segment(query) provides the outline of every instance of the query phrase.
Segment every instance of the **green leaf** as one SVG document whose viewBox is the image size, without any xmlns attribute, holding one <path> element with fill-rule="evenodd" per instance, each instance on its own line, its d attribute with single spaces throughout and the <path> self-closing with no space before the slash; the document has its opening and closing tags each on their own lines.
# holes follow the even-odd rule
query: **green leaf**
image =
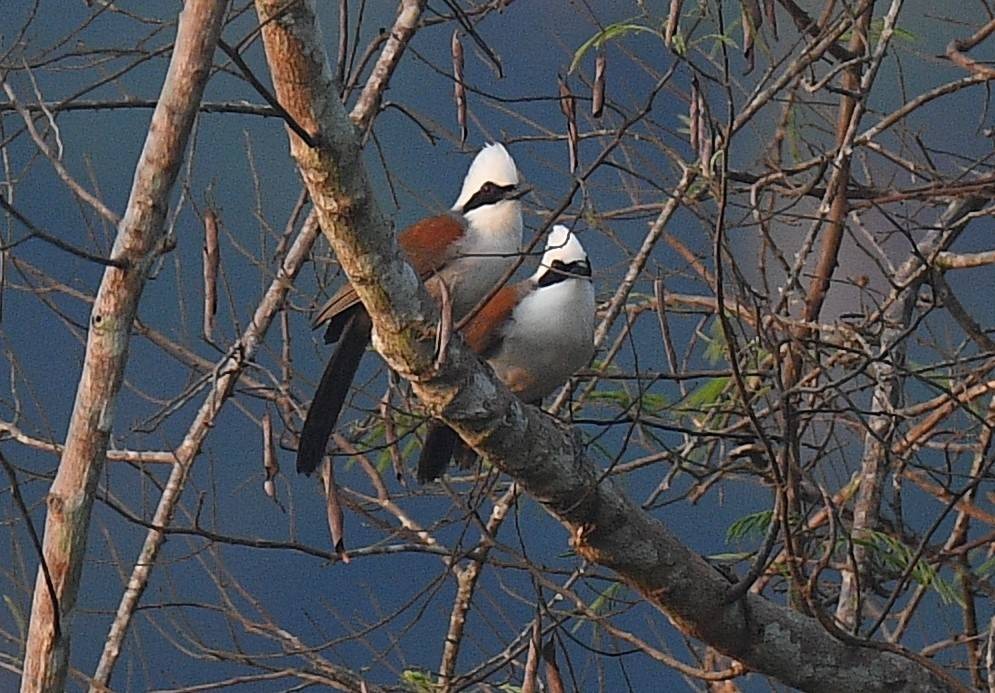
<svg viewBox="0 0 995 693">
<path fill-rule="evenodd" d="M 3 600 L 15 623 L 22 642 L 26 641 L 27 622 L 25 615 L 18 605 L 16 601 L 12 599 L 8 594 L 3 594 Z"/>
<path fill-rule="evenodd" d="M 879 40 L 884 27 L 884 18 L 879 17 L 873 20 L 870 25 L 868 33 L 868 40 L 875 43 Z M 909 31 L 896 26 L 893 29 L 893 38 L 910 43 L 918 41 L 916 35 Z M 851 30 L 841 35 L 839 41 L 842 43 L 848 43 L 853 34 Z"/>
<path fill-rule="evenodd" d="M 727 344 L 726 339 L 719 321 L 715 321 L 712 325 L 709 331 L 709 338 L 706 343 L 705 357 L 710 363 L 715 364 L 720 362 L 724 362 L 727 356 Z"/>
<path fill-rule="evenodd" d="M 674 32 L 671 46 L 676 54 L 682 57 L 686 56 L 687 50 L 687 44 L 685 38 L 679 30 Z"/>
<path fill-rule="evenodd" d="M 705 556 L 708 561 L 721 562 L 734 563 L 749 559 L 754 555 L 754 552 L 747 551 L 745 552 L 731 552 L 712 554 Z"/>
<path fill-rule="evenodd" d="M 957 604 L 964 607 L 963 595 L 957 590 L 955 586 L 938 575 L 934 573 L 933 581 L 931 585 L 945 604 Z"/>
<path fill-rule="evenodd" d="M 590 609 L 600 615 L 606 612 L 612 606 L 624 587 L 623 583 L 614 583 L 605 588 L 601 593 L 590 605 Z"/>
<path fill-rule="evenodd" d="M 401 675 L 401 680 L 405 689 L 414 693 L 432 693 L 436 688 L 429 673 L 425 671 L 408 669 L 403 671 Z"/>
<path fill-rule="evenodd" d="M 644 414 L 656 415 L 669 407 L 669 400 L 663 395 L 655 393 L 644 392 L 637 401 L 625 390 L 620 388 L 611 390 L 598 390 L 591 393 L 589 400 L 616 406 L 623 410 L 631 409 L 640 411 Z"/>
<path fill-rule="evenodd" d="M 679 405 L 678 409 L 682 411 L 688 411 L 697 412 L 703 409 L 717 405 L 729 382 L 729 378 L 724 376 L 707 380 L 690 393 L 684 401 Z"/>
<path fill-rule="evenodd" d="M 592 48 L 599 48 L 609 41 L 614 40 L 631 33 L 642 32 L 659 35 L 657 31 L 644 25 L 627 20 L 608 25 L 582 44 L 575 53 L 567 74 L 574 72 L 582 59 Z"/>
<path fill-rule="evenodd" d="M 916 551 L 899 540 L 882 532 L 872 531 L 869 537 L 864 539 L 855 539 L 854 541 L 868 547 L 882 564 L 898 572 L 907 571 Z M 913 580 L 924 587 L 933 589 L 945 604 L 957 603 L 963 605 L 962 596 L 950 583 L 939 576 L 934 566 L 920 557 L 912 568 L 910 575 Z"/>
<path fill-rule="evenodd" d="M 977 567 L 974 571 L 975 575 L 982 580 L 986 580 L 995 568 L 995 556 L 993 556 Z"/>
<path fill-rule="evenodd" d="M 726 536 L 727 543 L 731 543 L 743 539 L 749 535 L 763 536 L 770 524 L 774 513 L 770 510 L 765 510 L 744 516 L 732 524 L 727 531 Z"/>
<path fill-rule="evenodd" d="M 615 601 L 624 588 L 624 584 L 615 582 L 606 588 L 593 600 L 589 606 L 591 610 L 600 615 L 606 613 L 613 605 Z M 570 631 L 574 633 L 587 621 L 578 620 Z"/>
</svg>

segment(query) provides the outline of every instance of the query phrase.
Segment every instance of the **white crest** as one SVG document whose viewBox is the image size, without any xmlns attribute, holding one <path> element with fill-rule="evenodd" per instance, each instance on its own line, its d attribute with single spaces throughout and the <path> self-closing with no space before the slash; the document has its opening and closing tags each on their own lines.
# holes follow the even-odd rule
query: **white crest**
<svg viewBox="0 0 995 693">
<path fill-rule="evenodd" d="M 533 277 L 537 279 L 543 275 L 548 268 L 552 267 L 554 261 L 559 260 L 566 264 L 586 259 L 587 255 L 577 236 L 564 225 L 555 225 L 549 234 L 540 265 Z"/>
<path fill-rule="evenodd" d="M 474 159 L 465 177 L 459 197 L 453 206 L 453 210 L 460 210 L 481 187 L 485 183 L 489 181 L 501 186 L 508 185 L 517 185 L 519 181 L 518 172 L 514 161 L 503 145 L 499 143 L 495 143 L 484 146 Z"/>
</svg>

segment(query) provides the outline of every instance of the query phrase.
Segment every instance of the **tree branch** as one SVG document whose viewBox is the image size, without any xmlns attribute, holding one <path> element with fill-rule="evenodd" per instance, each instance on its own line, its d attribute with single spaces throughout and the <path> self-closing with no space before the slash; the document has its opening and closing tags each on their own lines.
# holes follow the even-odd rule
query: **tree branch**
<svg viewBox="0 0 995 693">
<path fill-rule="evenodd" d="M 186 435 L 174 454 L 175 462 L 165 489 L 159 500 L 152 523 L 121 599 L 94 675 L 94 684 L 106 686 L 118 659 L 135 610 L 145 590 L 166 533 L 161 529 L 169 525 L 186 484 L 190 469 L 214 422 L 262 342 L 274 316 L 284 304 L 287 293 L 300 268 L 307 259 L 318 235 L 317 218 L 313 212 L 305 221 L 301 231 L 294 241 L 241 338 L 215 370 L 220 375 L 214 381 Z M 376 117 L 375 100 L 356 105 L 351 115 L 354 120 L 370 123 Z M 387 78 L 382 76 L 376 82 L 373 75 L 365 90 L 378 93 L 387 87 Z M 290 130 L 298 135 L 307 134 L 293 116 L 284 112 Z M 392 71 L 403 50 L 396 50 L 389 55 L 387 77 Z M 377 65 L 385 62 L 383 56 Z"/>
<path fill-rule="evenodd" d="M 111 253 L 113 261 L 123 262 L 126 268 L 107 267 L 92 309 L 84 364 L 62 458 L 49 494 L 44 540 L 44 560 L 51 570 L 57 593 L 62 624 L 68 622 L 76 600 L 95 488 L 104 461 L 114 417 L 114 406 L 127 359 L 130 333 L 149 268 L 162 239 L 169 194 L 183 158 L 187 141 L 210 70 L 226 4 L 218 0 L 188 0 L 180 16 L 171 61 L 136 171 L 129 202 Z M 67 634 L 55 632 L 56 616 L 42 570 L 36 579 L 21 691 L 58 691 L 64 686 L 69 646 Z"/>
</svg>

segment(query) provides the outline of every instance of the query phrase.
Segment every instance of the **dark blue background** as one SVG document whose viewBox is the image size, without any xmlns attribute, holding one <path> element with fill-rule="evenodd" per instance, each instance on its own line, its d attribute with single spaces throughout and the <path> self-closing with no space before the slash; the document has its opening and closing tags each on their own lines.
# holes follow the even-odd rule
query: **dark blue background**
<svg viewBox="0 0 995 693">
<path fill-rule="evenodd" d="M 140 690 L 216 681 L 245 672 L 245 667 L 184 655 L 195 638 L 209 648 L 238 646 L 263 660 L 281 649 L 200 605 L 224 606 L 215 582 L 246 589 L 278 624 L 311 645 L 338 638 L 405 607 L 395 620 L 366 637 L 323 652 L 331 661 L 368 673 L 372 681 L 395 684 L 402 669 L 436 668 L 456 584 L 435 556 L 413 553 L 358 559 L 346 567 L 296 553 L 220 545 L 174 535 L 167 541 L 111 684 L 117 689 Z M 565 131 L 556 97 L 556 76 L 565 74 L 575 50 L 603 24 L 630 18 L 639 8 L 625 3 L 516 3 L 480 24 L 480 33 L 502 58 L 506 77 L 500 80 L 467 38 L 467 81 L 505 102 L 470 93 L 470 136 L 465 151 L 457 143 L 449 73 L 450 24 L 418 32 L 384 98 L 405 107 L 441 137 L 433 144 L 396 108 L 381 113 L 365 157 L 384 208 L 398 227 L 452 204 L 474 149 L 488 141 L 506 141 L 536 195 L 529 198 L 528 227 L 535 229 L 570 186 L 566 143 L 535 138 Z M 223 286 L 216 339 L 227 346 L 246 323 L 273 273 L 272 254 L 301 187 L 279 119 L 205 113 L 198 120 L 189 167 L 182 172 L 183 207 L 175 218 L 176 245 L 145 289 L 140 320 L 214 362 L 219 354 L 201 340 L 201 212 L 209 198 L 222 219 Z M 201 526 L 239 537 L 297 541 L 327 550 L 329 544 L 323 499 L 316 482 L 292 475 L 293 454 L 280 450 L 285 475 L 277 485 L 286 513 L 262 495 L 261 438 L 257 421 L 268 405 L 244 392 L 226 406 L 197 461 L 175 524 L 188 527 L 197 512 Z M 31 435 L 61 441 L 65 433 L 83 353 L 88 304 L 58 293 L 47 294 L 64 315 L 57 318 L 9 265 L 1 337 L 8 366 L 0 399 L 4 419 L 13 419 Z M 666 149 L 691 157 L 683 132 L 689 76 L 681 68 L 657 99 L 649 121 L 635 128 L 645 139 L 615 156 L 646 179 L 603 168 L 588 181 L 586 211 L 578 195 L 570 211 L 597 213 L 635 204 L 660 204 L 679 178 Z M 138 109 L 62 112 L 58 119 L 66 167 L 113 210 L 123 211 L 151 112 Z M 97 501 L 73 634 L 72 666 L 91 674 L 145 531 Z M 170 450 L 179 443 L 204 395 L 202 389 L 149 434 L 134 430 L 202 376 L 135 335 L 117 413 L 112 447 Z M 13 204 L 39 226 L 93 252 L 108 252 L 115 231 L 75 201 L 25 135 L 10 141 L 4 152 L 16 182 Z M 902 70 L 892 58 L 883 67 L 865 126 L 913 94 L 961 75 L 935 58 L 954 34 L 950 25 L 925 20 L 933 2 L 907 2 L 901 24 L 912 36 L 895 40 Z M 704 554 L 750 549 L 757 538 L 730 546 L 724 534 L 733 520 L 770 506 L 770 491 L 752 480 L 733 478 L 695 504 L 674 501 L 654 511 L 683 541 Z M 487 567 L 472 610 L 459 670 L 501 650 L 532 617 L 536 595 L 526 573 Z M 315 263 L 305 267 L 290 297 L 296 396 L 307 401 L 328 353 L 307 322 L 333 269 L 319 240 Z M 657 38 L 641 32 L 609 44 L 609 99 L 625 115 L 643 106 L 650 86 L 673 62 Z M 5 539 L 0 626 L 9 639 L 29 612 L 36 562 L 14 505 L 2 502 Z M 992 148 L 977 130 L 985 96 L 977 87 L 947 98 L 911 117 L 935 146 L 969 154 Z M 642 655 L 596 660 L 573 643 L 568 646 L 581 690 L 595 690 L 603 673 L 605 690 L 662 690 L 682 685 L 676 673 Z M 579 228 L 594 260 L 599 299 L 609 298 L 656 210 Z M 573 569 L 565 532 L 531 501 L 524 498 L 498 538 L 548 568 Z M 435 487 L 407 492 L 391 482 L 398 503 L 415 518 L 452 549 L 472 547 L 480 533 Z M 141 471 L 113 461 L 106 466 L 100 493 L 150 517 L 168 470 L 153 466 Z M 23 45 L 10 54 L 33 60 L 92 12 L 82 2 L 43 2 Z M 95 292 L 101 269 L 36 241 L 18 247 L 14 254 L 83 293 Z M 690 662 L 679 632 L 624 590 L 615 623 Z M 86 47 L 129 47 L 155 27 L 107 11 L 55 53 Z M 43 527 L 43 495 L 58 458 L 8 442 L 3 451 L 18 468 L 36 527 Z M 654 277 L 665 277 L 670 291 L 712 295 L 683 259 L 661 242 L 632 298 L 651 296 Z M 164 53 L 83 97 L 87 99 L 156 98 L 168 62 Z M 81 56 L 32 70 L 46 101 L 69 97 L 100 74 Z M 617 362 L 622 369 L 667 370 L 655 317 L 644 312 Z M 669 229 L 712 267 L 710 205 L 677 213 Z M 754 167 L 778 113 L 770 108 L 733 142 L 732 167 Z M 730 210 L 729 237 L 749 278 L 756 253 L 755 230 L 740 198 Z M 925 609 L 936 622 L 917 622 L 908 642 L 913 648 L 960 630 L 957 612 L 937 605 Z M 205 101 L 261 100 L 231 74 L 216 74 Z M 836 489 L 853 468 L 855 450 L 850 439 L 818 474 Z M 659 484 L 670 465 L 653 465 L 620 482 L 640 501 Z M 367 7 L 360 46 L 393 21 L 395 3 L 375 2 Z M 383 540 L 384 532 L 347 510 L 347 540 L 352 548 Z M 848 245 L 838 276 L 871 275 L 872 289 L 886 286 L 876 269 Z M 3 52 L 33 3 L 4 0 Z M 256 361 L 279 374 L 280 336 L 276 321 Z M 172 22 L 180 3 L 132 2 L 117 5 Z M 859 292 L 841 286 L 826 305 L 826 320 L 852 308 Z M 369 482 L 354 465 L 339 464 L 339 482 L 370 494 Z M 320 3 L 328 52 L 336 53 L 335 3 Z M 687 344 L 699 317 L 671 315 L 679 350 Z M 615 643 L 585 623 L 574 635 L 590 645 L 612 649 Z M 250 32 L 256 17 L 250 11 L 224 30 L 230 43 Z M 774 228 L 787 250 L 794 250 L 808 224 Z M 637 432 L 623 461 L 660 449 Z M 22 100 L 34 100 L 31 83 L 21 71 L 7 77 Z M 786 15 L 781 17 L 782 40 L 769 48 L 779 57 L 796 37 Z M 950 277 L 961 290 L 992 275 L 977 269 Z M 604 451 L 618 449 L 626 429 L 620 425 L 598 440 Z M 589 163 L 608 139 L 583 140 L 580 165 Z M 23 126 L 17 114 L 3 113 L 1 142 Z M 906 501 L 924 507 L 922 530 L 932 521 L 937 507 L 911 493 Z M 651 390 L 672 403 L 681 397 L 675 384 L 661 381 Z M 680 474 L 662 500 L 679 500 L 691 480 Z M 258 42 L 245 55 L 260 76 L 267 74 Z M 578 589 L 590 603 L 608 583 L 594 579 Z M 166 47 L 175 30 L 165 25 L 145 46 Z M 581 128 L 613 128 L 622 121 L 617 111 Z M 984 231 L 973 230 L 960 247 L 986 248 Z M 383 388 L 377 383 L 354 403 L 373 407 Z M 250 684 L 252 690 L 280 690 L 292 685 L 286 681 Z M 644 3 L 657 20 L 665 16 L 667 3 Z M 614 410 L 591 406 L 584 416 L 608 418 Z M 762 54 L 757 71 L 742 82 L 752 86 L 768 63 Z M 277 657 L 266 666 L 301 665 L 303 660 Z M 690 368 L 712 367 L 698 348 Z M 122 56 L 103 68 L 107 74 L 130 61 Z M 379 373 L 375 357 L 369 356 L 365 377 Z M 665 433 L 663 443 L 677 447 L 682 437 Z M 19 650 L 8 638 L 1 649 L 10 656 Z M 7 220 L 6 238 L 24 233 Z M 587 93 L 577 76 L 570 76 L 578 95 Z M 237 605 L 253 619 L 252 606 L 242 598 Z M 594 58 L 587 56 L 581 70 L 589 77 Z M 721 93 L 714 92 L 713 109 L 721 115 Z M 16 676 L 4 671 L 0 681 L 12 687 Z M 584 426 L 589 437 L 603 432 L 599 426 Z M 730 17 L 739 17 L 735 3 L 725 3 Z M 767 688 L 754 676 L 745 688 Z M 435 584 L 410 606 L 410 596 Z"/>
</svg>

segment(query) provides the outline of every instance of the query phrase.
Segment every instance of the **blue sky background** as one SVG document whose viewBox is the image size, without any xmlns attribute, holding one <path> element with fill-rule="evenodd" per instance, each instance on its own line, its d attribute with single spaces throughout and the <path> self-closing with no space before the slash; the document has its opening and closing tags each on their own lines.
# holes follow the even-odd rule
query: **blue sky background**
<svg viewBox="0 0 995 693">
<path fill-rule="evenodd" d="M 192 604 L 223 605 L 215 581 L 236 580 L 279 624 L 312 645 L 339 638 L 402 608 L 416 591 L 430 590 L 371 637 L 323 652 L 332 661 L 364 671 L 377 683 L 396 683 L 400 669 L 437 667 L 455 585 L 436 556 L 410 553 L 356 560 L 346 566 L 291 552 L 217 545 L 173 535 L 167 542 L 111 684 L 124 691 L 174 687 L 224 679 L 244 668 L 183 655 L 192 638 L 269 657 L 280 649 L 227 624 L 217 614 Z M 534 136 L 564 131 L 555 94 L 577 48 L 601 26 L 637 15 L 636 4 L 607 2 L 516 3 L 480 24 L 480 33 L 501 57 L 506 76 L 500 80 L 467 38 L 466 79 L 479 90 L 505 99 L 540 98 L 505 102 L 470 94 L 470 136 L 464 149 L 458 144 L 449 73 L 451 26 L 429 27 L 417 34 L 386 95 L 441 135 L 434 144 L 397 108 L 381 113 L 365 157 L 383 207 L 398 227 L 451 206 L 474 150 L 487 141 L 505 141 L 536 194 L 529 198 L 528 228 L 536 229 L 570 185 L 565 142 L 536 141 Z M 172 220 L 178 247 L 163 258 L 138 310 L 141 321 L 214 362 L 220 355 L 200 338 L 201 213 L 209 199 L 221 218 L 224 278 L 216 339 L 225 346 L 241 331 L 271 277 L 273 253 L 301 187 L 280 120 L 206 113 L 199 118 L 190 158 L 172 199 L 184 202 Z M 294 541 L 324 549 L 330 546 L 319 484 L 293 474 L 293 453 L 280 449 L 279 494 L 286 512 L 262 495 L 261 437 L 257 423 L 268 404 L 244 392 L 224 409 L 196 464 L 175 524 L 201 526 L 232 535 Z M 0 337 L 8 368 L 0 394 L 0 414 L 39 438 L 63 440 L 80 369 L 89 305 L 58 293 L 44 296 L 58 308 L 57 315 L 24 286 L 27 279 L 9 266 Z M 61 112 L 58 121 L 66 166 L 113 210 L 123 212 L 151 113 L 149 109 Z M 178 445 L 204 395 L 201 389 L 149 432 L 147 422 L 201 376 L 135 335 L 117 413 L 113 446 L 167 450 Z M 73 634 L 72 666 L 91 673 L 145 531 L 97 501 Z M 10 138 L 23 124 L 7 110 L 0 119 L 4 161 L 16 183 L 12 203 L 37 225 L 92 252 L 107 253 L 115 231 L 76 202 L 26 136 Z M 677 502 L 691 481 L 680 474 L 654 514 L 694 550 L 711 554 L 754 547 L 726 543 L 726 528 L 739 517 L 771 506 L 770 491 L 751 480 L 732 479 L 697 503 Z M 951 24 L 926 21 L 933 2 L 907 2 L 900 25 L 908 31 L 883 69 L 867 121 L 920 91 L 960 76 L 955 69 L 933 58 L 955 34 Z M 497 653 L 532 616 L 536 592 L 519 570 L 485 571 L 460 662 L 465 666 Z M 587 127 L 613 127 L 644 103 L 648 89 L 673 61 L 655 36 L 635 33 L 609 46 L 609 96 L 617 112 Z M 290 295 L 296 396 L 308 400 L 328 352 L 308 327 L 309 312 L 337 282 L 323 240 Z M 625 179 L 614 169 L 599 170 L 587 186 L 588 209 L 597 212 L 638 203 L 661 203 L 679 176 L 659 146 L 645 146 L 626 163 L 647 180 Z M 1 494 L 1 629 L 16 634 L 28 608 L 36 563 L 17 511 Z M 977 156 L 992 146 L 979 132 L 986 95 L 975 88 L 961 92 L 912 117 L 934 146 Z M 642 655 L 605 658 L 600 673 L 580 646 L 568 644 L 580 688 L 649 691 L 683 686 L 683 678 Z M 593 259 L 599 298 L 609 297 L 654 214 L 579 227 Z M 526 498 L 498 537 L 547 567 L 574 568 L 565 531 Z M 448 517 L 437 529 L 438 539 L 450 547 L 471 548 L 480 533 L 436 486 L 407 493 L 390 482 L 405 510 L 426 527 Z M 0 52 L 33 60 L 91 14 L 84 2 L 44 1 L 22 47 L 12 48 L 12 30 L 0 28 Z M 109 463 L 99 493 L 150 517 L 167 470 Z M 680 70 L 654 103 L 650 124 L 639 129 L 690 158 L 681 118 L 687 112 L 688 72 Z M 93 294 L 101 277 L 99 268 L 34 240 L 18 247 L 15 255 L 82 293 Z M 123 55 L 94 70 L 83 56 L 34 69 L 40 91 L 48 101 L 63 99 L 131 60 Z M 132 46 L 156 27 L 108 11 L 57 50 Z M 43 527 L 45 490 L 58 458 L 8 442 L 2 450 L 20 470 L 36 527 Z M 87 95 L 85 99 L 156 98 L 169 56 L 164 53 Z M 671 291 L 712 295 L 683 260 L 661 242 L 633 297 L 652 295 L 652 278 L 664 276 Z M 681 637 L 661 614 L 643 605 L 622 603 L 616 623 L 689 660 Z M 618 359 L 621 367 L 666 371 L 656 318 L 646 313 Z M 685 207 L 674 218 L 670 230 L 711 265 L 708 221 Z M 772 130 L 774 110 L 736 140 L 731 165 L 752 167 Z M 204 101 L 262 101 L 244 82 L 230 74 L 216 74 Z M 373 2 L 366 9 L 360 46 L 393 21 L 395 3 Z M 347 509 L 348 543 L 355 548 L 382 540 L 384 533 Z M 650 467 L 623 479 L 633 499 L 646 499 L 668 468 Z M 949 277 L 967 304 L 977 309 L 991 299 L 969 289 L 991 275 L 972 270 Z M 745 225 L 728 231 L 748 277 L 756 254 L 755 231 Z M 939 615 L 935 623 L 916 623 L 910 646 L 919 646 L 960 625 Z M 279 373 L 280 331 L 276 322 L 257 358 L 260 368 Z M 871 274 L 872 288 L 886 286 L 880 274 L 857 252 L 845 255 L 840 275 Z M 180 3 L 136 1 L 117 4 L 171 22 Z M 833 488 L 849 474 L 845 447 L 820 473 Z M 335 3 L 320 3 L 327 51 L 336 54 Z M 692 340 L 698 316 L 671 316 L 679 349 Z M 825 308 L 829 319 L 853 308 L 858 293 L 841 289 Z M 8 27 L 19 27 L 33 2 L 3 0 Z M 342 462 L 338 481 L 370 493 L 363 472 Z M 224 29 L 228 42 L 240 40 L 256 21 L 250 11 Z M 987 222 L 962 239 L 961 249 L 991 247 Z M 782 40 L 770 50 L 782 56 L 796 36 L 787 16 L 780 16 Z M 32 85 L 22 70 L 8 76 L 20 99 L 32 99 Z M 167 47 L 175 30 L 164 24 L 141 48 Z M 636 434 L 624 461 L 659 448 Z M 245 53 L 258 76 L 267 75 L 259 43 Z M 620 426 L 598 439 L 606 450 L 618 449 L 625 431 Z M 607 642 L 587 624 L 572 634 L 589 645 Z M 581 166 L 594 158 L 604 140 L 581 142 Z M 652 390 L 672 403 L 681 397 L 675 384 L 663 382 Z M 378 384 L 356 399 L 358 407 L 371 407 L 384 390 Z M 775 229 L 788 249 L 806 227 Z M 579 590 L 590 601 L 609 583 L 593 579 Z M 927 525 L 936 509 L 911 490 L 905 502 L 922 504 Z M 371 355 L 358 382 L 379 376 L 377 359 Z M 646 2 L 649 14 L 665 18 L 667 2 Z M 284 690 L 285 682 L 253 683 L 250 690 Z M 22 229 L 4 219 L 4 237 L 21 237 Z M 944 9 L 980 25 L 971 9 Z M 745 690 L 768 689 L 754 676 L 742 683 Z M 14 674 L 0 669 L 0 687 L 13 686 Z M 955 343 L 942 319 L 934 333 Z M 690 368 L 710 366 L 698 350 Z M 664 445 L 680 445 L 678 434 L 663 434 Z M 569 79 L 579 95 L 587 92 L 575 74 Z M 589 77 L 593 58 L 588 56 L 581 69 Z M 748 84 L 767 66 L 762 58 Z M 585 425 L 589 438 L 603 429 Z M 580 195 L 570 212 L 582 212 Z"/>
</svg>

